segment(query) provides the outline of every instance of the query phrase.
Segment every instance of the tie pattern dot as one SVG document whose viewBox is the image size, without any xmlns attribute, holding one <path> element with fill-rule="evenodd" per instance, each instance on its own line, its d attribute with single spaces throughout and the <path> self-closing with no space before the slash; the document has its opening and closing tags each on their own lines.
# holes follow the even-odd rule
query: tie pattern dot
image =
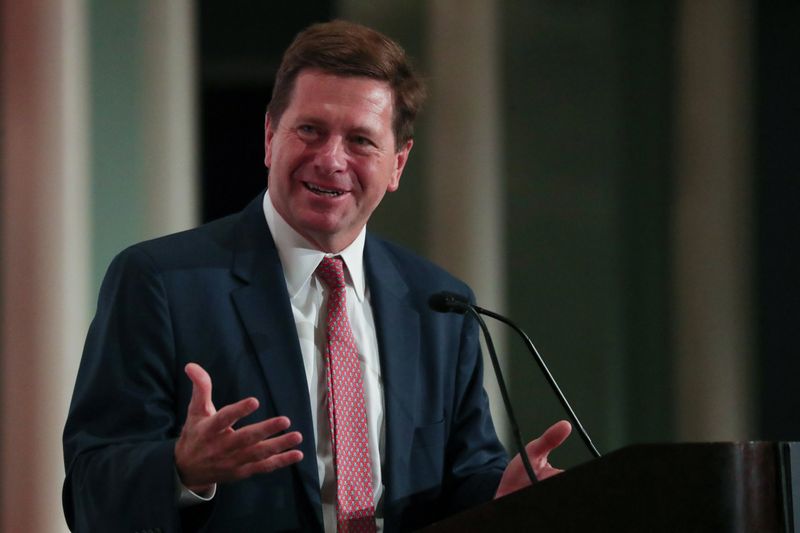
<svg viewBox="0 0 800 533">
<path fill-rule="evenodd" d="M 328 389 L 328 412 L 334 458 L 334 467 L 337 484 L 337 532 L 342 533 L 372 533 L 376 531 L 372 486 L 372 476 L 368 440 L 366 409 L 363 381 L 357 348 L 347 314 L 343 260 L 338 256 L 324 258 L 315 272 L 330 290 L 327 303 L 327 343 L 325 357 L 326 377 Z"/>
</svg>

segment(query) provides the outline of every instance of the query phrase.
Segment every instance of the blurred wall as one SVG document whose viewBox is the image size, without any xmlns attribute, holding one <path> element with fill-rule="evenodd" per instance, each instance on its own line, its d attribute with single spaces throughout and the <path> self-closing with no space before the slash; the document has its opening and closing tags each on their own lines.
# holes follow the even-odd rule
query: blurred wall
<svg viewBox="0 0 800 533">
<path fill-rule="evenodd" d="M 24 3 L 5 1 L 0 4 L 2 67 L 2 127 L 2 169 L 0 265 L 1 272 L 0 385 L 0 530 L 45 532 L 66 530 L 60 511 L 60 488 L 63 477 L 60 438 L 88 317 L 90 244 L 87 114 L 86 10 L 80 1 L 37 0 Z"/>
<path fill-rule="evenodd" d="M 193 5 L 189 0 L 157 1 L 8 0 L 2 2 L 2 195 L 2 334 L 2 382 L 2 410 L 0 484 L 0 531 L 56 532 L 66 530 L 59 497 L 65 473 L 60 440 L 83 343 L 102 274 L 113 255 L 135 241 L 188 227 L 196 223 L 194 69 L 194 39 Z"/>
</svg>

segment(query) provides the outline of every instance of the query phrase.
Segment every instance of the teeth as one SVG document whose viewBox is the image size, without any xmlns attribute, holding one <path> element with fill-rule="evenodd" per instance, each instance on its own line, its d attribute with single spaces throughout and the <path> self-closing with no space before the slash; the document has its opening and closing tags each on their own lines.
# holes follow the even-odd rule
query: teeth
<svg viewBox="0 0 800 533">
<path fill-rule="evenodd" d="M 318 194 L 321 194 L 333 197 L 337 197 L 344 193 L 343 192 L 334 190 L 325 189 L 315 185 L 306 182 L 305 184 L 306 188 Z"/>
</svg>

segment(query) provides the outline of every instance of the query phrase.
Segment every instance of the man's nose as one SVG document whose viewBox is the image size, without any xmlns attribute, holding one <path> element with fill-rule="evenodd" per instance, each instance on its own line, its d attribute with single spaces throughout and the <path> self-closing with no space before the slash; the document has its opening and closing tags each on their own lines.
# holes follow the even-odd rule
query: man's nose
<svg viewBox="0 0 800 533">
<path fill-rule="evenodd" d="M 322 173 L 326 174 L 331 174 L 345 170 L 347 157 L 344 140 L 340 137 L 331 135 L 319 149 L 316 155 L 315 164 Z"/>
</svg>

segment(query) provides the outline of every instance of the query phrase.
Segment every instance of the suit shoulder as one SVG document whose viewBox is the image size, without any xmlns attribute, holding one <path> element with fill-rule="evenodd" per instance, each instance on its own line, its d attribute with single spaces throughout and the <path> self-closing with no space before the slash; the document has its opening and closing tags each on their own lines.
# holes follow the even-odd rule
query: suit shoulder
<svg viewBox="0 0 800 533">
<path fill-rule="evenodd" d="M 408 283 L 413 286 L 422 286 L 425 290 L 429 290 L 433 287 L 471 296 L 472 292 L 467 284 L 430 260 L 405 247 L 370 234 L 367 245 L 383 250 L 389 257 Z"/>
<path fill-rule="evenodd" d="M 193 266 L 208 265 L 217 261 L 229 261 L 234 244 L 237 224 L 241 218 L 241 212 L 215 220 L 194 228 L 144 241 L 131 245 L 119 253 L 113 262 L 144 261 L 151 263 L 157 270 L 169 270 L 179 268 L 189 268 Z"/>
</svg>

